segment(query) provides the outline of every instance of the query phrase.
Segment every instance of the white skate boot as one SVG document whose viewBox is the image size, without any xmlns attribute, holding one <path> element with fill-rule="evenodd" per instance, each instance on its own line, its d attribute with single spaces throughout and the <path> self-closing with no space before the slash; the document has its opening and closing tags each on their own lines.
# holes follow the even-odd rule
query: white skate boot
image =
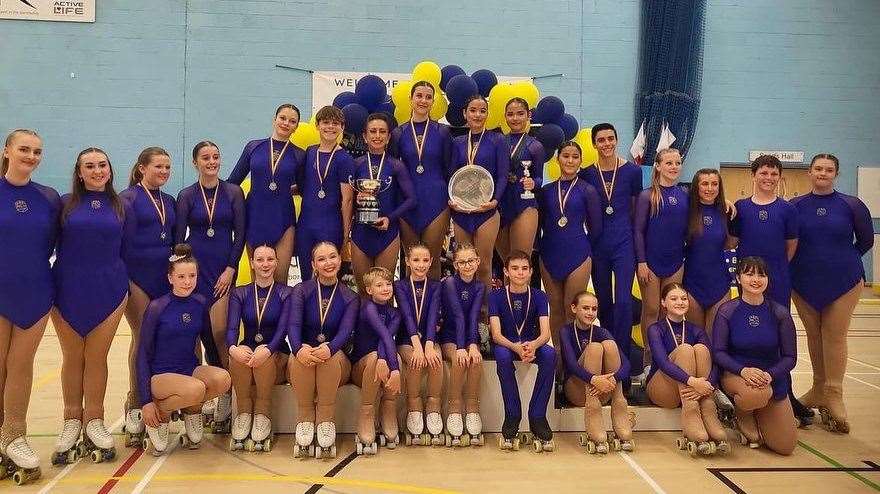
<svg viewBox="0 0 880 494">
<path fill-rule="evenodd" d="M 160 423 L 159 427 L 154 428 L 146 425 L 147 438 L 145 438 L 142 447 L 146 451 L 151 444 L 153 449 L 152 453 L 155 457 L 161 455 L 168 449 L 169 429 L 169 423 Z"/>
<path fill-rule="evenodd" d="M 88 456 L 94 464 L 114 459 L 116 455 L 113 438 L 106 428 L 102 419 L 91 419 L 86 426 L 84 437 L 80 447 L 80 454 L 84 457 Z"/>
<path fill-rule="evenodd" d="M 39 457 L 27 442 L 24 436 L 20 436 L 11 442 L 2 452 L 0 463 L 4 468 L 3 472 L 13 471 L 13 481 L 18 485 L 22 485 L 26 483 L 34 481 L 40 478 L 41 472 L 39 465 Z"/>
<path fill-rule="evenodd" d="M 294 458 L 305 458 L 314 456 L 314 447 L 315 427 L 313 422 L 299 422 L 296 427 L 296 443 L 294 446 Z"/>
<path fill-rule="evenodd" d="M 318 446 L 315 450 L 315 458 L 320 458 L 324 457 L 329 458 L 336 458 L 337 452 L 335 443 L 336 437 L 336 428 L 334 422 L 326 421 L 318 424 L 317 429 L 317 440 Z"/>
<path fill-rule="evenodd" d="M 233 422 L 229 447 L 230 451 L 240 450 L 244 449 L 245 441 L 250 433 L 252 424 L 252 414 L 248 413 L 239 413 L 235 418 Z"/>
<path fill-rule="evenodd" d="M 465 421 L 467 430 L 470 437 L 470 444 L 480 446 L 484 445 L 484 438 L 482 432 L 482 421 L 479 413 L 470 412 L 466 414 Z"/>
<path fill-rule="evenodd" d="M 201 413 L 184 413 L 184 422 L 185 434 L 180 435 L 180 442 L 181 446 L 191 449 L 198 449 L 203 438 L 204 433 L 203 416 Z"/>
<path fill-rule="evenodd" d="M 62 431 L 56 442 L 56 447 L 52 457 L 52 464 L 57 466 L 61 465 L 74 463 L 79 457 L 79 448 L 76 447 L 80 437 L 82 425 L 80 419 L 67 419 L 64 422 Z"/>
<path fill-rule="evenodd" d="M 252 450 L 268 452 L 271 451 L 272 443 L 272 439 L 271 421 L 265 414 L 258 414 L 254 415 L 251 433 L 251 439 L 253 442 Z"/>
</svg>

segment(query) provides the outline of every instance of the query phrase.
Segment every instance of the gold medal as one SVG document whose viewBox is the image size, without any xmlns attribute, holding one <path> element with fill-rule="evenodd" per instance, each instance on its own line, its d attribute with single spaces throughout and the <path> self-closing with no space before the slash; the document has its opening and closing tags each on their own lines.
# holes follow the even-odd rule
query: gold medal
<svg viewBox="0 0 880 494">
<path fill-rule="evenodd" d="M 557 223 L 560 228 L 564 228 L 568 223 L 568 220 L 566 216 L 562 216 L 557 222 Z"/>
</svg>

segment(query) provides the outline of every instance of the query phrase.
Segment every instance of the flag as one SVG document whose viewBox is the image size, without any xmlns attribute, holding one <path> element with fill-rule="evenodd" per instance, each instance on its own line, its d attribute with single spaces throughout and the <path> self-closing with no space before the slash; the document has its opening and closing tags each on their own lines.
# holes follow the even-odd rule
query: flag
<svg viewBox="0 0 880 494">
<path fill-rule="evenodd" d="M 656 150 L 658 152 L 663 149 L 669 148 L 673 144 L 676 139 L 675 135 L 669 130 L 668 123 L 664 122 L 661 133 Z"/>
<path fill-rule="evenodd" d="M 630 153 L 635 163 L 641 165 L 643 161 L 646 144 L 645 123 L 644 119 L 630 148 Z"/>
</svg>

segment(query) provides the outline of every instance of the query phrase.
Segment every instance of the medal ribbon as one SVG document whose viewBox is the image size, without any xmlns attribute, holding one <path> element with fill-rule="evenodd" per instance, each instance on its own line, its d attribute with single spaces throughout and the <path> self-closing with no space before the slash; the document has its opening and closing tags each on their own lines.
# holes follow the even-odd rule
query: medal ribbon
<svg viewBox="0 0 880 494">
<path fill-rule="evenodd" d="M 161 195 L 161 190 L 158 190 L 159 198 L 157 202 L 153 196 L 143 183 L 137 184 L 142 187 L 146 193 L 146 194 L 157 213 L 163 230 L 166 223 L 166 212 L 165 205 L 163 199 Z"/>
<path fill-rule="evenodd" d="M 330 295 L 328 301 L 326 309 L 324 309 L 323 302 L 322 289 L 321 291 L 322 285 L 318 281 L 317 293 L 317 297 L 319 313 L 319 317 L 320 329 L 323 330 L 324 323 L 329 312 L 332 304 L 333 299 L 335 295 L 339 282 L 337 281 L 334 285 Z"/>
<path fill-rule="evenodd" d="M 485 128 L 481 133 L 475 146 L 472 142 L 472 134 L 470 130 L 468 131 L 467 148 L 467 153 L 468 165 L 474 165 L 474 161 L 476 156 L 483 137 L 485 134 Z"/>
<path fill-rule="evenodd" d="M 271 136 L 269 140 L 270 154 L 270 181 L 273 181 L 275 176 L 276 170 L 290 142 L 289 140 L 286 141 L 276 161 L 274 157 L 274 140 Z"/>
<path fill-rule="evenodd" d="M 571 192 L 574 188 L 579 178 L 580 177 L 575 176 L 566 192 L 564 196 L 563 196 L 561 187 L 562 179 L 557 180 L 557 193 L 560 209 L 561 217 L 566 217 L 565 212 L 565 206 Z"/>
<path fill-rule="evenodd" d="M 373 171 L 371 155 L 368 151 L 367 153 L 368 169 L 369 175 L 371 180 L 381 179 L 381 172 L 384 165 L 386 154 L 387 153 L 383 152 L 377 169 L 376 176 L 374 176 Z"/>
<path fill-rule="evenodd" d="M 316 172 L 318 179 L 319 185 L 319 189 L 323 190 L 323 183 L 327 176 L 329 172 L 330 166 L 333 158 L 339 146 L 335 146 L 331 152 L 325 169 L 322 174 L 320 167 L 320 149 L 316 147 Z"/>
<path fill-rule="evenodd" d="M 514 311 L 513 306 L 511 299 L 509 285 L 505 288 L 509 309 L 512 317 L 514 321 L 518 336 L 521 336 L 523 330 L 525 326 L 528 319 L 528 314 L 530 309 L 531 295 L 531 290 L 527 288 L 527 302 L 523 316 L 522 324 L 516 325 L 515 317 L 516 318 Z"/>
<path fill-rule="evenodd" d="M 419 326 L 422 313 L 427 290 L 427 278 L 425 281 L 421 299 L 418 298 L 417 293 L 414 282 L 410 277 L 410 283 L 414 302 L 416 323 L 417 327 Z"/>
<path fill-rule="evenodd" d="M 617 172 L 619 168 L 619 164 L 616 162 L 610 185 L 606 183 L 603 172 L 597 162 L 596 166 L 601 180 L 603 185 L 603 189 L 607 198 L 609 205 L 611 204 L 611 199 L 615 185 Z"/>
<path fill-rule="evenodd" d="M 421 164 L 422 160 L 423 151 L 426 143 L 426 138 L 430 124 L 430 119 L 426 123 L 426 124 L 420 140 L 419 140 L 416 132 L 414 123 L 410 120 L 410 128 L 413 136 L 414 142 L 416 147 L 419 164 Z"/>
<path fill-rule="evenodd" d="M 260 331 L 261 322 L 267 307 L 275 284 L 273 280 L 269 287 L 265 300 L 261 306 L 258 294 L 258 287 L 256 283 L 254 283 L 254 293 L 256 312 L 257 324 L 257 328 L 258 334 Z"/>
<path fill-rule="evenodd" d="M 213 196 L 210 205 L 209 205 L 206 193 L 204 188 L 199 181 L 199 186 L 201 194 L 208 216 L 209 228 L 212 228 L 213 224 L 213 220 L 218 194 L 219 196 L 219 183 L 216 188 Z"/>
</svg>

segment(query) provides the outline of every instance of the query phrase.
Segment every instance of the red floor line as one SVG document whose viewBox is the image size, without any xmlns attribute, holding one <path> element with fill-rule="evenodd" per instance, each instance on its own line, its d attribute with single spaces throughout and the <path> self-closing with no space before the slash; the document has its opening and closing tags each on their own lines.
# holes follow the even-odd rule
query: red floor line
<svg viewBox="0 0 880 494">
<path fill-rule="evenodd" d="M 116 471 L 113 475 L 101 488 L 98 492 L 98 494 L 107 494 L 119 482 L 118 478 L 124 475 L 144 453 L 144 449 L 137 448 L 132 453 L 120 467 Z"/>
</svg>

